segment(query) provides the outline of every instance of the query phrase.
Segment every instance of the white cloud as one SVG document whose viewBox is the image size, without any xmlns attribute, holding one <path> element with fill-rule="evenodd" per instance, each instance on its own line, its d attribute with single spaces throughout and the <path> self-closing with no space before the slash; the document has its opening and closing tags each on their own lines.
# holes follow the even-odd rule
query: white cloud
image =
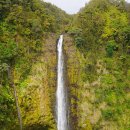
<svg viewBox="0 0 130 130">
<path fill-rule="evenodd" d="M 85 2 L 86 3 L 90 0 L 44 0 L 45 2 L 49 2 L 55 5 L 65 11 L 70 14 L 74 14 L 78 12 L 80 9 L 81 8 L 85 6 Z M 126 0 L 126 1 L 130 3 L 130 0 Z"/>
<path fill-rule="evenodd" d="M 130 3 L 130 0 L 126 0 L 126 1 Z"/>
<path fill-rule="evenodd" d="M 80 9 L 81 7 L 85 6 L 85 2 L 86 3 L 90 0 L 45 0 L 43 1 L 49 2 L 64 10 L 68 13 L 71 14 L 77 13 Z"/>
</svg>

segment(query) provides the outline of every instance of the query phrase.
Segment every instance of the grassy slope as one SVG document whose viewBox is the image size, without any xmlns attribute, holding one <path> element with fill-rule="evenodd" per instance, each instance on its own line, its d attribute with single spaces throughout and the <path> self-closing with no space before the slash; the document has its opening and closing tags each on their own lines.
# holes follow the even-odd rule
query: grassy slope
<svg viewBox="0 0 130 130">
<path fill-rule="evenodd" d="M 23 124 L 25 129 L 29 130 L 34 129 L 45 129 L 54 130 L 55 128 L 55 117 L 54 111 L 55 99 L 56 79 L 56 53 L 56 37 L 54 34 L 50 34 L 50 35 L 47 39 L 45 44 L 43 46 L 42 52 L 43 51 L 42 55 L 39 56 L 37 61 L 33 66 L 29 74 L 24 82 L 21 83 L 22 87 L 19 90 L 20 95 L 19 98 L 21 108 L 22 112 Z"/>
<path fill-rule="evenodd" d="M 87 52 L 85 58 L 82 53 L 75 47 L 74 42 L 67 34 L 65 36 L 64 46 L 67 58 L 68 79 L 69 83 L 70 97 L 70 108 L 71 120 L 70 118 L 71 125 L 74 130 L 92 130 L 90 129 L 99 130 L 129 130 L 129 122 L 130 118 L 129 107 L 129 100 L 130 96 L 129 92 L 130 80 L 130 69 L 126 70 L 125 67 L 130 66 L 129 55 L 127 55 L 125 62 L 123 58 L 119 59 L 120 52 L 115 52 L 114 57 L 110 58 L 106 57 L 105 48 L 103 48 L 96 52 Z M 24 79 L 17 85 L 18 89 L 18 94 L 22 115 L 24 128 L 28 130 L 37 129 L 44 129 L 55 130 L 56 128 L 55 116 L 54 112 L 56 83 L 56 41 L 57 35 L 48 33 L 49 37 L 45 36 L 42 42 L 42 53 L 35 58 L 33 65 L 30 69 L 30 72 L 25 76 L 24 74 Z M 15 76 L 15 83 L 19 82 L 19 77 L 21 76 L 21 72 L 16 69 Z M 21 69 L 25 67 L 23 62 Z M 21 39 L 18 35 L 17 40 Z M 66 21 L 62 23 L 66 25 Z M 50 10 L 47 9 L 49 14 Z"/>
</svg>

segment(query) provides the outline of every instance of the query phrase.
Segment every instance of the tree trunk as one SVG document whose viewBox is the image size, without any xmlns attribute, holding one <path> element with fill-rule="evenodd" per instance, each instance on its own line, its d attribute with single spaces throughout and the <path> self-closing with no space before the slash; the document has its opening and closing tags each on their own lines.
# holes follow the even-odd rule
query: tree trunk
<svg viewBox="0 0 130 130">
<path fill-rule="evenodd" d="M 18 101 L 18 98 L 15 84 L 14 83 L 14 67 L 15 61 L 13 60 L 11 60 L 9 70 L 8 72 L 9 82 L 10 87 L 14 89 L 13 90 L 15 100 L 16 106 L 18 117 L 19 122 L 20 130 L 22 130 L 22 121 L 20 109 Z"/>
</svg>

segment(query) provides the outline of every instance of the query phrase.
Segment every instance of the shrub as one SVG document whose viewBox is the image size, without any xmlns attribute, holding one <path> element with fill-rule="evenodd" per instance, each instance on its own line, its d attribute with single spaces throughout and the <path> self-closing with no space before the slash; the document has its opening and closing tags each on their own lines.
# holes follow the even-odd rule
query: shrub
<svg viewBox="0 0 130 130">
<path fill-rule="evenodd" d="M 112 57 L 114 52 L 114 51 L 118 49 L 118 46 L 117 46 L 115 41 L 113 40 L 112 40 L 108 42 L 106 49 L 107 55 L 108 57 Z"/>
</svg>

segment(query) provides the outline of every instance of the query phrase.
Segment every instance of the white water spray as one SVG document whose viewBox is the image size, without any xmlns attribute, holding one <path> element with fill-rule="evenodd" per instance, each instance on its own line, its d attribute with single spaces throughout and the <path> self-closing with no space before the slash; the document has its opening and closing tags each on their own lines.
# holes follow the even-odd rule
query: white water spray
<svg viewBox="0 0 130 130">
<path fill-rule="evenodd" d="M 67 114 L 68 116 L 67 111 L 67 94 L 64 77 L 64 62 L 63 47 L 63 35 L 61 35 L 59 40 L 58 43 L 57 47 L 58 55 L 58 59 L 57 74 L 57 94 L 56 92 L 57 96 L 56 94 L 57 98 L 56 96 L 57 100 L 57 107 L 56 105 L 57 111 L 57 129 L 60 130 L 68 130 L 68 123 L 67 119 L 68 121 L 67 117 L 68 118 Z"/>
</svg>

